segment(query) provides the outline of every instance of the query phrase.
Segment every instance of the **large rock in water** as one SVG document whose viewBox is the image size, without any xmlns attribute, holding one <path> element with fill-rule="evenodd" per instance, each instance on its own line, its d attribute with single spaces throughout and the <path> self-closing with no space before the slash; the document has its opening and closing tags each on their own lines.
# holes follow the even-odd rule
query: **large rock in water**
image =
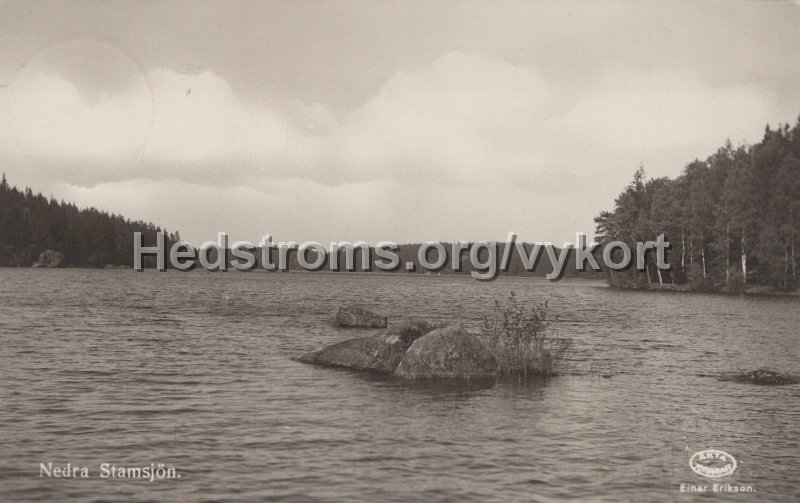
<svg viewBox="0 0 800 503">
<path fill-rule="evenodd" d="M 41 252 L 36 262 L 32 263 L 32 267 L 41 267 L 54 268 L 59 267 L 63 259 L 62 253 L 52 250 L 48 249 Z"/>
<path fill-rule="evenodd" d="M 464 331 L 460 326 L 442 328 L 432 331 L 413 342 L 395 371 L 395 375 L 406 378 L 416 379 L 421 378 L 443 378 L 474 379 L 489 378 L 494 376 L 496 371 L 496 361 L 494 356 L 478 337 Z"/>
<path fill-rule="evenodd" d="M 354 369 L 390 373 L 394 371 L 409 348 L 415 340 L 432 330 L 434 326 L 426 321 L 410 321 L 392 328 L 385 333 L 356 338 L 343 341 L 321 349 L 309 352 L 297 358 L 298 361 L 327 366 L 344 367 Z"/>
<path fill-rule="evenodd" d="M 362 308 L 353 306 L 347 307 L 342 306 L 331 317 L 330 322 L 333 326 L 342 327 L 373 328 L 387 328 L 387 317 Z"/>
</svg>

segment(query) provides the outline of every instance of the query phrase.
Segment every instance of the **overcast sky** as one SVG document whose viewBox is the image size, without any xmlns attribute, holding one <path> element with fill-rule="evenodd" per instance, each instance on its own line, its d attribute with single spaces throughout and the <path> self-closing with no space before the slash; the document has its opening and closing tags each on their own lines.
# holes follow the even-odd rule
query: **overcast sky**
<svg viewBox="0 0 800 503">
<path fill-rule="evenodd" d="M 278 240 L 392 240 L 396 241 L 504 239 L 509 230 L 530 241 L 574 241 L 575 232 L 594 233 L 593 217 L 609 208 L 641 162 L 650 176 L 676 176 L 691 159 L 707 157 L 729 137 L 734 144 L 759 142 L 766 123 L 795 122 L 800 114 L 800 5 L 795 2 L 514 2 L 510 3 L 453 1 L 423 2 L 0 2 L 0 160 L 10 182 L 77 203 L 155 222 L 195 242 L 215 238 L 217 230 L 252 242 L 268 231 Z"/>
</svg>

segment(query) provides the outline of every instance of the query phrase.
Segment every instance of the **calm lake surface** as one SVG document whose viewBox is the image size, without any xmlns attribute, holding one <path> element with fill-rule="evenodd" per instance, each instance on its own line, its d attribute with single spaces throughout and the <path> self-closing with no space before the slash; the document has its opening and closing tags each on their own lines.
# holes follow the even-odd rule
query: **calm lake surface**
<svg viewBox="0 0 800 503">
<path fill-rule="evenodd" d="M 789 501 L 800 498 L 800 386 L 758 386 L 717 381 L 717 375 L 765 367 L 800 375 L 800 299 L 723 297 L 711 295 L 615 291 L 593 282 L 505 278 L 486 284 L 467 277 L 368 274 L 246 273 L 0 269 L 0 501 L 339 501 L 679 501 L 699 498 L 678 492 L 680 484 L 712 484 L 689 470 L 690 454 L 710 447 L 727 451 L 738 459 L 738 471 L 722 482 L 753 485 L 757 495 L 718 494 L 702 499 Z M 575 341 L 565 375 L 544 383 L 454 386 L 406 382 L 298 363 L 289 359 L 310 349 L 365 333 L 332 328 L 325 321 L 337 305 L 355 303 L 388 314 L 391 320 L 412 316 L 478 329 L 482 314 L 492 314 L 494 299 L 505 299 L 513 289 L 522 299 L 549 300 L 559 334 Z M 176 467 L 182 478 L 150 482 L 98 479 L 100 462 L 130 467 L 162 463 Z M 88 466 L 93 478 L 87 480 L 39 479 L 39 462 Z"/>
</svg>

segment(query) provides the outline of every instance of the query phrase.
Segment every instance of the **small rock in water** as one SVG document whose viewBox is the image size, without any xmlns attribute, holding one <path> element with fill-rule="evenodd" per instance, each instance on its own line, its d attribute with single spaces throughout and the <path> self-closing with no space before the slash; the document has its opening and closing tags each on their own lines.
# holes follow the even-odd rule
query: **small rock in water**
<svg viewBox="0 0 800 503">
<path fill-rule="evenodd" d="M 761 368 L 744 373 L 735 375 L 727 378 L 723 377 L 722 380 L 743 383 L 748 383 L 758 385 L 780 385 L 795 384 L 799 382 L 797 378 L 768 369 Z"/>
<path fill-rule="evenodd" d="M 55 268 L 60 266 L 63 259 L 63 255 L 59 252 L 47 249 L 40 253 L 37 260 L 33 263 L 32 267 L 39 268 Z"/>
<path fill-rule="evenodd" d="M 387 328 L 387 317 L 359 307 L 351 306 L 342 306 L 331 317 L 330 322 L 333 326 L 340 327 L 371 328 Z"/>
</svg>

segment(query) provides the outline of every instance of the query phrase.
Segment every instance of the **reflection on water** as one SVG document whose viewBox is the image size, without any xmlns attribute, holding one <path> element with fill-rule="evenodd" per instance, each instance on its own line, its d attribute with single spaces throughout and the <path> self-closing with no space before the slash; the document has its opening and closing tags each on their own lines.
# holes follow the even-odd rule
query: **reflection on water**
<svg viewBox="0 0 800 503">
<path fill-rule="evenodd" d="M 754 485 L 762 502 L 797 498 L 800 386 L 756 387 L 702 377 L 766 367 L 800 375 L 798 300 L 614 291 L 593 282 L 562 282 L 509 278 L 486 284 L 462 277 L 440 276 L 168 272 L 0 269 L 0 334 L 2 338 L 0 394 L 0 501 L 84 501 L 114 496 L 124 500 L 304 500 L 435 501 L 676 500 L 680 483 L 707 483 L 688 468 L 689 456 L 700 449 L 719 448 L 736 456 L 740 468 L 725 482 Z M 397 318 L 412 316 L 479 329 L 482 315 L 514 289 L 523 299 L 549 300 L 560 335 L 575 339 L 566 373 L 549 383 L 416 383 L 301 364 L 290 359 L 304 351 L 352 336 L 352 332 L 326 326 L 327 315 L 339 304 L 359 303 Z M 173 481 L 40 480 L 39 461 L 96 467 L 103 462 L 141 466 L 153 462 L 176 466 L 183 476 Z"/>
</svg>

